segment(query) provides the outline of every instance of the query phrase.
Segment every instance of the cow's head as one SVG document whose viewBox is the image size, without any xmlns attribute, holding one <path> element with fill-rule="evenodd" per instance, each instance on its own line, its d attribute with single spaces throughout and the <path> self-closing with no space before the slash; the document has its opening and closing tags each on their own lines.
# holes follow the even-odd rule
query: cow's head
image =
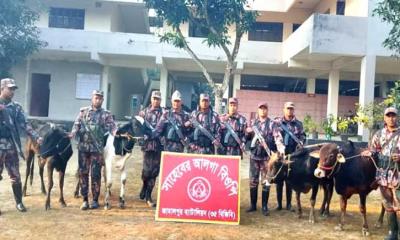
<svg viewBox="0 0 400 240">
<path fill-rule="evenodd" d="M 338 165 L 338 164 L 345 163 L 346 159 L 340 151 L 340 150 L 339 146 L 333 143 L 330 143 L 325 145 L 318 151 L 314 151 L 310 153 L 311 157 L 320 158 L 318 166 L 314 171 L 314 175 L 319 178 L 323 178 L 327 176 L 332 174 L 332 173 Z"/>
<path fill-rule="evenodd" d="M 282 156 L 277 153 L 273 152 L 268 162 L 267 167 L 267 174 L 266 179 L 267 179 L 269 183 L 275 183 L 280 181 L 283 180 L 287 173 L 287 167 L 292 161 L 287 157 L 289 156 Z"/>
</svg>

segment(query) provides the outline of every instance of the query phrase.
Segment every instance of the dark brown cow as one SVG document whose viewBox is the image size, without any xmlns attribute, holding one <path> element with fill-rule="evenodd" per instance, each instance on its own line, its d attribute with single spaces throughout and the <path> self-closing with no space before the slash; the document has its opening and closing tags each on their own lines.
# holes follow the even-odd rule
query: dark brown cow
<svg viewBox="0 0 400 240">
<path fill-rule="evenodd" d="M 327 144 L 322 147 L 319 152 L 315 152 L 310 155 L 320 158 L 318 167 L 315 171 L 315 176 L 319 178 L 333 178 L 335 182 L 335 190 L 340 196 L 340 202 L 341 212 L 339 224 L 336 228 L 338 230 L 343 230 L 345 213 L 346 213 L 347 201 L 353 194 L 358 194 L 360 198 L 360 211 L 363 217 L 362 235 L 369 235 L 369 230 L 366 217 L 366 199 L 368 194 L 373 190 L 377 188 L 377 184 L 375 182 L 376 164 L 374 159 L 370 157 L 361 157 L 360 153 L 364 150 L 360 148 L 355 148 L 354 144 L 350 141 L 341 147 L 333 143 Z"/>
</svg>

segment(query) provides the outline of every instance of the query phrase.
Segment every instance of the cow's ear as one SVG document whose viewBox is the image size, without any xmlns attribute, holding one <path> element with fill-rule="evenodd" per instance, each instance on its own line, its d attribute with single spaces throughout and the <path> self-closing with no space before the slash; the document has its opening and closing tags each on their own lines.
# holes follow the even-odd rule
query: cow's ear
<svg viewBox="0 0 400 240">
<path fill-rule="evenodd" d="M 344 154 L 338 153 L 337 157 L 337 161 L 340 163 L 345 163 L 346 161 L 345 157 L 342 155 Z"/>
<path fill-rule="evenodd" d="M 310 155 L 310 156 L 314 158 L 318 158 L 319 160 L 320 156 L 320 151 L 319 150 L 315 150 L 311 152 Z"/>
</svg>

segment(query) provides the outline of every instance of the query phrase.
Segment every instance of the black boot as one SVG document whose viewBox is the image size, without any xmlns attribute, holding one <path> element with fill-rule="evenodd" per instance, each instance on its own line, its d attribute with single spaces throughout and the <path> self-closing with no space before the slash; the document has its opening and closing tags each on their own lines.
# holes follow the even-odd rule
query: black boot
<svg viewBox="0 0 400 240">
<path fill-rule="evenodd" d="M 250 188 L 250 207 L 245 211 L 247 212 L 251 212 L 256 211 L 257 199 L 258 191 L 258 187 L 253 187 L 255 188 Z"/>
<path fill-rule="evenodd" d="M 16 207 L 18 211 L 22 212 L 26 212 L 27 210 L 23 204 L 22 201 L 22 184 L 20 183 L 13 183 L 12 186 L 14 196 L 16 204 Z"/>
<path fill-rule="evenodd" d="M 388 235 L 383 239 L 385 240 L 398 240 L 398 225 L 396 212 L 387 212 L 388 223 L 389 227 L 389 231 Z"/>
<path fill-rule="evenodd" d="M 156 203 L 154 203 L 151 196 L 152 194 L 153 187 L 147 186 L 146 191 L 146 202 L 149 207 L 154 207 L 152 208 L 156 207 Z"/>
<path fill-rule="evenodd" d="M 293 193 L 291 185 L 286 181 L 285 183 L 286 187 L 286 210 L 290 211 L 294 211 L 294 209 L 293 209 L 291 204 L 292 196 L 292 191 Z"/>
<path fill-rule="evenodd" d="M 268 216 L 269 214 L 268 203 L 270 188 L 269 186 L 263 186 L 262 195 L 262 213 L 264 216 Z"/>
<path fill-rule="evenodd" d="M 282 202 L 283 182 L 278 182 L 280 183 L 276 183 L 276 190 L 277 200 L 277 204 L 278 204 L 275 210 L 279 210 L 278 211 L 282 210 Z"/>
<path fill-rule="evenodd" d="M 142 200 L 144 200 L 146 196 L 146 186 L 147 184 L 144 180 L 143 183 L 139 196 L 139 198 Z"/>
</svg>

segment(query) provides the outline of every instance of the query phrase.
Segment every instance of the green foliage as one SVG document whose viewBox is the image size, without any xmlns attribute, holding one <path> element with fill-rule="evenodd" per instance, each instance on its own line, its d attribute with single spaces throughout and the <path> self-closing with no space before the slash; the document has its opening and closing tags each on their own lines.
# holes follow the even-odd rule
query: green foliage
<svg viewBox="0 0 400 240">
<path fill-rule="evenodd" d="M 324 131 L 325 135 L 328 137 L 332 136 L 334 133 L 333 125 L 335 122 L 335 118 L 331 113 L 327 118 L 326 117 L 322 123 L 322 126 L 321 126 Z"/>
<path fill-rule="evenodd" d="M 318 127 L 316 122 L 313 120 L 309 114 L 308 114 L 304 117 L 303 122 L 304 131 L 308 134 L 312 133 L 317 131 L 317 127 Z"/>
<path fill-rule="evenodd" d="M 4 77 L 9 75 L 9 71 L 14 65 L 23 60 L 28 56 L 39 49 L 40 47 L 45 46 L 45 43 L 39 40 L 39 29 L 34 24 L 39 18 L 38 11 L 29 6 L 38 6 L 35 4 L 28 5 L 26 0 L 1 0 L 0 3 L 0 77 Z"/>
<path fill-rule="evenodd" d="M 230 26 L 236 26 L 236 36 L 240 37 L 252 27 L 257 17 L 257 12 L 244 10 L 248 0 L 145 0 L 146 7 L 155 9 L 157 15 L 165 20 L 167 25 L 171 26 L 174 32 L 168 32 L 161 36 L 161 41 L 170 43 L 179 48 L 183 48 L 183 44 L 184 38 L 175 32 L 180 26 L 182 24 L 190 22 L 210 30 L 205 42 L 209 47 L 219 47 L 231 44 L 229 33 Z"/>
<path fill-rule="evenodd" d="M 339 133 L 348 133 L 348 130 L 349 126 L 353 121 L 353 119 L 344 117 L 338 117 L 336 120 L 337 125 L 337 129 Z"/>
<path fill-rule="evenodd" d="M 378 4 L 376 9 L 374 9 L 374 14 L 378 15 L 382 20 L 384 22 L 388 23 L 392 25 L 392 29 L 391 29 L 388 37 L 383 41 L 383 46 L 389 49 L 394 51 L 398 55 L 400 52 L 400 17 L 399 19 L 400 13 L 400 0 L 381 0 Z"/>
</svg>

